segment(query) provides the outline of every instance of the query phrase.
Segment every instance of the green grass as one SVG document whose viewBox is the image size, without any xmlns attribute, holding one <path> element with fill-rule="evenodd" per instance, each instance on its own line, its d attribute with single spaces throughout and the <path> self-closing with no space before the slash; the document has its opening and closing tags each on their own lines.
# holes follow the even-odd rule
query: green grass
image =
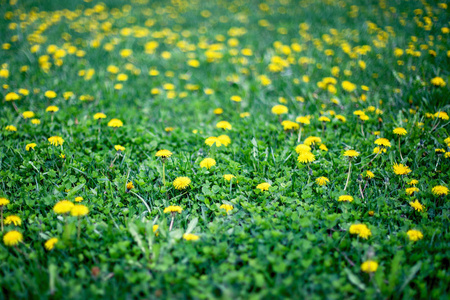
<svg viewBox="0 0 450 300">
<path fill-rule="evenodd" d="M 437 2 L 427 4 L 417 1 L 273 1 L 253 1 L 133 1 L 125 6 L 122 1 L 89 2 L 73 1 L 2 1 L 0 8 L 0 63 L 3 69 L 0 73 L 0 196 L 11 200 L 3 209 L 4 218 L 12 214 L 21 217 L 22 226 L 5 225 L 0 248 L 0 287 L 5 298 L 188 298 L 205 299 L 328 298 L 421 298 L 448 299 L 449 290 L 449 195 L 433 195 L 432 187 L 449 185 L 450 160 L 449 121 L 432 116 L 439 111 L 450 113 L 448 8 Z M 279 121 L 310 115 L 312 124 L 303 126 L 301 141 L 312 135 L 323 140 L 311 148 L 316 160 L 306 165 L 297 161 L 298 130 L 285 131 Z M 81 218 L 56 214 L 52 209 L 58 201 L 82 196 L 90 214 Z M 352 224 L 366 224 L 372 234 L 367 240 L 348 233 Z M 14 230 L 23 233 L 23 242 L 9 247 L 3 241 L 5 233 Z M 232 143 L 219 147 L 205 145 L 207 137 L 228 135 Z M 361 154 L 353 160 L 348 188 L 344 191 L 349 164 L 343 153 L 352 148 Z M 165 164 L 165 187 L 162 180 L 162 162 L 154 155 L 162 148 L 174 152 Z M 374 141 L 381 136 L 392 143 L 387 152 L 376 156 Z M 193 181 L 186 191 L 175 190 L 172 183 L 179 176 L 187 176 Z M 170 230 L 171 215 L 162 213 L 169 204 L 183 207 Z M 335 91 L 320 88 L 317 84 L 329 76 L 336 79 Z M 129 77 L 122 83 L 106 69 L 112 64 Z M 375 273 L 362 272 L 361 264 L 368 260 L 379 262 Z M 392 169 L 397 162 L 409 166 L 411 173 L 400 177 Z M 277 104 L 285 105 L 290 111 L 279 118 L 270 111 Z M 36 126 L 22 116 L 23 111 L 33 111 L 41 122 Z M 407 232 L 413 228 L 422 232 L 423 240 L 409 241 Z M 199 166 L 205 157 L 215 158 L 217 164 L 208 170 Z M 5 101 L 8 93 L 29 90 L 16 101 Z M 62 146 L 51 146 L 47 138 L 58 135 L 65 140 Z M 393 128 L 404 127 L 408 133 L 401 137 L 401 151 Z M 45 250 L 44 243 L 53 236 L 59 240 L 52 251 Z M 123 121 L 124 126 L 116 129 L 106 126 L 113 117 Z M 232 130 L 216 129 L 217 121 L 230 121 Z M 409 196 L 406 191 L 413 178 L 419 191 Z M 422 212 L 415 211 L 409 203 L 417 199 L 425 208 Z M 198 241 L 186 241 L 181 236 L 189 232 L 200 236 Z M 151 41 L 159 42 L 153 53 L 146 53 L 146 44 Z M 356 84 L 354 92 L 343 90 L 344 80 Z M 321 188 L 315 181 L 320 176 L 328 177 L 329 183 Z M 337 202 L 340 195 L 353 195 L 354 202 Z M 353 112 L 363 109 L 369 119 L 363 122 Z M 272 184 L 267 192 L 255 188 L 264 181 Z M 446 85 L 436 87 L 430 80 L 440 76 Z M 275 72 L 270 64 L 279 59 L 283 69 Z M 58 59 L 49 45 L 56 46 L 64 56 Z M 122 49 L 131 49 L 134 53 L 127 58 L 120 55 Z M 234 209 L 227 215 L 220 205 L 231 204 Z M 272 82 L 263 86 L 259 76 L 266 75 Z M 100 111 L 108 117 L 99 121 L 92 118 Z M 53 100 L 44 95 L 49 89 L 58 94 Z M 60 109 L 53 114 L 45 111 L 50 104 Z M 231 183 L 223 178 L 226 173 L 237 176 Z M 240 104 L 229 100 L 234 94 L 242 97 Z M 368 170 L 376 174 L 372 180 L 362 176 Z M 191 58 L 199 61 L 198 68 L 188 65 Z M 332 120 L 324 125 L 318 119 L 322 115 Z M 163 85 L 174 84 L 173 96 Z M 36 142 L 35 150 L 26 151 L 25 146 Z M 113 146 L 122 145 L 127 149 L 118 153 Z M 7 125 L 15 125 L 17 132 L 6 131 Z M 132 180 L 134 188 L 127 192 L 126 184 Z M 252 49 L 252 56 L 242 54 L 245 48 Z M 156 77 L 148 74 L 153 68 L 160 72 Z M 223 108 L 222 115 L 213 114 L 215 108 Z M 344 115 L 346 122 L 339 121 L 334 115 Z M 89 79 L 85 74 L 91 69 L 96 71 Z M 66 100 L 63 93 L 70 91 L 74 94 Z M 79 100 L 82 95 L 91 96 L 89 101 Z M 37 52 L 31 51 L 33 45 L 41 45 Z M 405 52 L 396 57 L 395 48 Z M 427 13 L 433 26 L 427 27 Z M 160 225 L 155 236 L 153 225 Z M 322 143 L 329 151 L 318 149 Z M 77 239 L 78 223 L 82 231 Z"/>
</svg>

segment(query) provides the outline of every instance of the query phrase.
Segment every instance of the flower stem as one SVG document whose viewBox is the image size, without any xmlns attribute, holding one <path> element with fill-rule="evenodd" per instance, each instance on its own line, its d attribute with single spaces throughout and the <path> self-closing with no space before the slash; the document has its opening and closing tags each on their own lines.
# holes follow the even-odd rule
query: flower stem
<svg viewBox="0 0 450 300">
<path fill-rule="evenodd" d="M 99 140 L 101 131 L 100 119 L 98 119 L 98 135 L 97 140 Z"/>
<path fill-rule="evenodd" d="M 297 143 L 300 143 L 302 132 L 302 126 L 300 126 L 299 133 L 297 141 Z"/>
<path fill-rule="evenodd" d="M 12 103 L 12 104 L 16 112 L 19 113 L 19 111 L 15 103 L 14 102 L 13 100 Z"/>
<path fill-rule="evenodd" d="M 399 134 L 399 142 L 398 143 L 399 147 L 399 151 L 401 158 L 402 162 L 403 160 L 403 156 L 402 158 L 401 150 L 400 139 L 401 139 Z"/>
<path fill-rule="evenodd" d="M 349 161 L 349 168 L 347 180 L 344 188 L 344 192 L 346 190 L 349 180 L 351 172 L 351 161 Z"/>
<path fill-rule="evenodd" d="M 1 230 L 3 233 L 4 228 L 3 230 L 3 206 L 1 206 Z"/>
<path fill-rule="evenodd" d="M 364 196 L 363 191 L 361 187 L 361 183 L 359 183 L 359 188 L 362 198 L 363 200 L 364 198 Z"/>
<path fill-rule="evenodd" d="M 164 187 L 166 183 L 165 180 L 165 163 L 163 160 L 162 178 L 163 176 L 163 185 Z"/>
<path fill-rule="evenodd" d="M 117 152 L 112 162 L 111 163 L 109 168 L 113 168 L 113 165 L 118 156 L 117 153 L 119 152 Z"/>
<path fill-rule="evenodd" d="M 80 236 L 80 227 L 81 229 L 80 223 L 81 219 L 82 218 L 78 217 L 78 221 L 77 236 L 77 240 L 79 240 Z"/>
<path fill-rule="evenodd" d="M 173 226 L 174 218 L 174 214 L 172 211 L 172 217 L 171 222 L 169 227 L 169 231 L 171 231 Z"/>
<path fill-rule="evenodd" d="M 381 153 L 383 149 L 380 147 L 379 150 L 375 156 L 376 157 L 373 157 L 371 161 L 367 164 L 366 165 L 365 167 L 369 165 L 370 165 L 371 162 L 376 159 L 377 156 Z"/>
</svg>

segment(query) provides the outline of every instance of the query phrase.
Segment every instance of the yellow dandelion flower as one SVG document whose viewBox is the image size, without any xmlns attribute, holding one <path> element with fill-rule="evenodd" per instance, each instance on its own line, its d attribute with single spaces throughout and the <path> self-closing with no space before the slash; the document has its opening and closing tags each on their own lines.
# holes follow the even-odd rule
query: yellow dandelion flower
<svg viewBox="0 0 450 300">
<path fill-rule="evenodd" d="M 308 137 L 304 140 L 304 144 L 309 146 L 317 144 L 320 144 L 322 141 L 320 137 L 310 136 Z"/>
<path fill-rule="evenodd" d="M 396 128 L 393 131 L 394 134 L 399 135 L 406 135 L 407 133 L 407 132 L 404 128 L 400 127 Z"/>
<path fill-rule="evenodd" d="M 70 212 L 74 205 L 73 203 L 67 200 L 62 200 L 58 202 L 57 202 L 53 208 L 54 212 L 58 214 L 65 214 Z"/>
<path fill-rule="evenodd" d="M 61 137 L 57 136 L 53 136 L 49 138 L 48 137 L 48 141 L 49 141 L 51 145 L 56 146 L 58 146 L 63 145 L 64 141 L 65 140 Z"/>
<path fill-rule="evenodd" d="M 80 204 L 76 204 L 75 206 L 74 204 L 70 211 L 71 215 L 74 216 L 79 217 L 87 215 L 89 212 L 89 208 L 84 205 Z"/>
<path fill-rule="evenodd" d="M 191 182 L 190 178 L 186 177 L 178 177 L 173 181 L 173 185 L 175 189 L 179 190 L 183 190 L 187 188 L 191 183 Z"/>
<path fill-rule="evenodd" d="M 361 264 L 361 270 L 366 273 L 375 273 L 378 268 L 378 263 L 374 261 L 370 260 L 367 261 Z"/>
<path fill-rule="evenodd" d="M 160 226 L 156 224 L 152 226 L 152 229 L 155 234 L 155 236 L 158 236 L 159 234 L 157 231 L 159 227 Z"/>
<path fill-rule="evenodd" d="M 355 225 L 351 225 L 349 229 L 350 234 L 356 234 L 360 237 L 364 239 L 368 239 L 368 237 L 372 235 L 372 234 L 369 228 L 364 224 L 353 224 Z"/>
<path fill-rule="evenodd" d="M 9 92 L 5 97 L 5 101 L 15 101 L 20 99 L 20 96 L 14 92 Z"/>
<path fill-rule="evenodd" d="M 231 142 L 231 138 L 230 140 L 229 136 L 225 135 L 221 135 L 217 137 L 217 141 L 218 140 L 220 144 L 223 144 L 226 148 Z M 219 147 L 218 144 L 217 147 Z"/>
<path fill-rule="evenodd" d="M 434 117 L 439 118 L 443 120 L 449 120 L 449 117 L 447 113 L 442 111 L 439 111 L 435 113 L 434 116 Z"/>
<path fill-rule="evenodd" d="M 377 145 L 387 147 L 391 147 L 391 144 L 389 140 L 385 138 L 379 138 L 377 139 L 376 139 L 374 143 Z"/>
<path fill-rule="evenodd" d="M 447 195 L 449 191 L 450 190 L 446 187 L 441 185 L 437 185 L 439 186 L 436 186 L 432 188 L 432 192 L 433 194 L 438 196 L 443 195 Z"/>
<path fill-rule="evenodd" d="M 124 151 L 126 148 L 120 145 L 115 145 L 114 148 L 116 151 Z"/>
<path fill-rule="evenodd" d="M 411 170 L 408 166 L 401 164 L 394 164 L 393 167 L 394 173 L 397 175 L 406 175 L 410 173 L 411 171 Z"/>
<path fill-rule="evenodd" d="M 315 155 L 310 152 L 308 152 L 304 151 L 306 152 L 301 152 L 298 157 L 297 160 L 299 163 L 309 163 L 314 161 L 315 159 Z"/>
<path fill-rule="evenodd" d="M 241 102 L 242 100 L 242 98 L 240 96 L 234 95 L 230 97 L 231 101 L 237 102 Z"/>
<path fill-rule="evenodd" d="M 32 118 L 31 123 L 35 125 L 39 125 L 41 123 L 39 119 L 33 119 Z"/>
<path fill-rule="evenodd" d="M 324 122 L 330 122 L 330 119 L 329 118 L 325 116 L 322 116 L 318 118 L 319 121 Z"/>
<path fill-rule="evenodd" d="M 227 213 L 232 210 L 233 210 L 233 206 L 228 204 L 222 204 L 220 207 L 220 209 L 222 209 L 226 210 Z"/>
<path fill-rule="evenodd" d="M 269 183 L 265 182 L 264 183 L 258 184 L 256 188 L 261 190 L 262 191 L 268 191 L 270 186 L 272 186 Z"/>
<path fill-rule="evenodd" d="M 285 131 L 290 130 L 294 130 L 299 129 L 300 125 L 296 123 L 289 120 L 284 120 L 283 122 L 282 120 L 281 126 L 282 124 L 283 128 Z"/>
<path fill-rule="evenodd" d="M 75 198 L 75 202 L 80 202 L 84 200 L 83 197 L 80 196 Z"/>
<path fill-rule="evenodd" d="M 164 209 L 163 213 L 181 213 L 183 209 L 179 206 L 169 206 Z"/>
<path fill-rule="evenodd" d="M 189 233 L 185 233 L 184 235 L 183 233 L 183 239 L 189 241 L 195 241 L 199 240 L 199 236 L 198 236 L 194 234 Z"/>
<path fill-rule="evenodd" d="M 374 154 L 379 154 L 377 153 L 383 154 L 381 153 L 386 153 L 387 149 L 386 151 L 386 148 L 382 147 L 375 147 L 373 151 Z"/>
<path fill-rule="evenodd" d="M 232 126 L 229 122 L 225 121 L 221 121 L 217 123 L 216 126 L 218 128 L 226 130 L 231 130 L 232 128 Z"/>
<path fill-rule="evenodd" d="M 357 87 L 356 85 L 348 81 L 343 81 L 341 85 L 344 90 L 348 92 L 353 92 Z"/>
<path fill-rule="evenodd" d="M 409 203 L 411 207 L 412 207 L 417 211 L 422 212 L 424 209 L 424 207 L 417 199 L 413 202 L 411 202 Z"/>
<path fill-rule="evenodd" d="M 155 155 L 156 157 L 160 157 L 164 159 L 168 158 L 172 156 L 172 152 L 168 150 L 163 149 L 158 151 L 157 151 Z"/>
<path fill-rule="evenodd" d="M 405 191 L 407 195 L 411 195 L 415 193 L 415 192 L 419 192 L 419 189 L 416 187 L 409 187 L 411 188 L 407 188 Z"/>
<path fill-rule="evenodd" d="M 351 202 L 355 199 L 352 196 L 348 195 L 341 195 L 338 199 L 339 202 Z"/>
<path fill-rule="evenodd" d="M 363 176 L 366 178 L 373 179 L 375 177 L 374 173 L 368 170 L 364 173 L 363 172 Z"/>
<path fill-rule="evenodd" d="M 273 114 L 279 115 L 283 114 L 287 114 L 288 112 L 288 108 L 286 106 L 282 105 L 276 105 L 274 106 L 273 106 L 271 110 Z"/>
<path fill-rule="evenodd" d="M 93 116 L 94 120 L 97 120 L 106 118 L 106 115 L 105 114 L 100 112 L 101 113 L 97 113 Z"/>
<path fill-rule="evenodd" d="M 216 161 L 214 159 L 210 158 L 207 158 L 203 159 L 200 163 L 200 167 L 203 168 L 209 169 L 214 166 L 216 165 Z"/>
<path fill-rule="evenodd" d="M 407 230 L 407 235 L 410 241 L 416 242 L 417 241 L 421 239 L 423 239 L 423 235 L 421 231 L 415 230 L 409 230 L 408 232 Z"/>
<path fill-rule="evenodd" d="M 133 182 L 131 181 L 127 183 L 126 188 L 128 191 L 134 188 Z"/>
<path fill-rule="evenodd" d="M 220 147 L 222 144 L 218 139 L 217 137 L 209 137 L 205 140 L 205 144 L 206 144 L 211 147 L 211 146 L 215 144 L 217 146 L 215 147 Z"/>
<path fill-rule="evenodd" d="M 217 108 L 213 110 L 213 113 L 217 115 L 219 115 L 223 113 L 223 109 L 221 108 Z"/>
<path fill-rule="evenodd" d="M 26 111 L 22 113 L 22 115 L 24 119 L 33 118 L 35 115 L 36 114 L 32 111 Z"/>
<path fill-rule="evenodd" d="M 224 174 L 223 177 L 225 180 L 230 181 L 235 178 L 237 177 L 231 174 Z"/>
<path fill-rule="evenodd" d="M 365 121 L 369 120 L 369 116 L 365 115 L 367 114 L 363 114 L 358 117 L 363 121 Z"/>
<path fill-rule="evenodd" d="M 17 128 L 13 125 L 9 125 L 5 127 L 5 129 L 6 131 L 15 132 L 17 131 Z"/>
<path fill-rule="evenodd" d="M 19 217 L 15 215 L 11 215 L 7 217 L 6 216 L 4 223 L 6 224 L 4 225 L 14 224 L 16 226 L 21 226 L 22 222 L 20 218 L 21 217 Z"/>
<path fill-rule="evenodd" d="M 324 151 L 328 151 L 328 149 L 326 145 L 325 144 L 321 144 L 319 147 L 320 150 Z"/>
<path fill-rule="evenodd" d="M 299 144 L 295 149 L 296 153 L 299 154 L 303 152 L 309 152 L 311 151 L 311 147 L 307 145 L 303 144 Z"/>
<path fill-rule="evenodd" d="M 296 122 L 299 123 L 307 125 L 311 124 L 310 123 L 310 121 L 308 117 L 302 116 L 300 116 L 296 118 Z"/>
<path fill-rule="evenodd" d="M 9 204 L 11 202 L 7 199 L 2 197 L 0 197 L 0 206 L 5 206 Z"/>
<path fill-rule="evenodd" d="M 343 155 L 343 156 L 351 158 L 356 157 L 360 156 L 359 155 L 359 152 L 358 152 L 354 150 L 346 150 Z"/>
<path fill-rule="evenodd" d="M 346 122 L 347 119 L 345 119 L 347 118 L 341 115 L 336 115 L 335 117 L 342 122 Z"/>
<path fill-rule="evenodd" d="M 23 234 L 17 231 L 13 230 L 6 233 L 3 238 L 4 244 L 7 246 L 15 246 L 21 242 L 23 241 Z"/>
<path fill-rule="evenodd" d="M 321 177 L 316 178 L 315 182 L 320 186 L 325 186 L 330 182 L 328 178 L 326 177 L 321 176 Z"/>
<path fill-rule="evenodd" d="M 431 79 L 430 83 L 435 86 L 440 87 L 445 87 L 446 85 L 446 83 L 443 78 L 439 77 L 435 77 Z"/>
<path fill-rule="evenodd" d="M 121 120 L 117 119 L 112 119 L 108 122 L 107 126 L 111 127 L 115 127 L 116 128 L 121 127 L 123 126 L 123 122 Z"/>
<path fill-rule="evenodd" d="M 45 242 L 44 247 L 49 251 L 53 249 L 55 245 L 56 243 L 57 245 L 58 239 L 56 238 L 51 238 Z"/>
<path fill-rule="evenodd" d="M 57 95 L 54 91 L 50 90 L 48 91 L 46 91 L 44 95 L 46 97 L 50 99 L 56 98 Z"/>
<path fill-rule="evenodd" d="M 56 106 L 49 106 L 46 108 L 46 112 L 51 112 L 53 113 L 59 111 L 59 108 Z"/>
</svg>

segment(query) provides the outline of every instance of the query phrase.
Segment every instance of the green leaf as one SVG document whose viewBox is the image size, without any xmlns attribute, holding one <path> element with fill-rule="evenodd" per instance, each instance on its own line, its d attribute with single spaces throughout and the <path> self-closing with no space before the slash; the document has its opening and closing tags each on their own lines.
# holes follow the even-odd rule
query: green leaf
<svg viewBox="0 0 450 300">
<path fill-rule="evenodd" d="M 403 261 L 404 255 L 404 251 L 398 251 L 394 257 L 391 264 L 391 271 L 388 278 L 389 285 L 388 286 L 388 293 L 390 294 L 395 291 L 394 290 L 398 280 L 401 262 Z"/>
<path fill-rule="evenodd" d="M 416 274 L 420 269 L 422 265 L 422 262 L 420 261 L 417 263 L 411 268 L 409 273 L 406 279 L 399 290 L 399 294 L 403 290 L 414 277 Z"/>
<path fill-rule="evenodd" d="M 133 223 L 129 223 L 128 228 L 129 231 L 135 241 L 142 252 L 146 254 L 146 252 L 147 252 L 145 248 L 141 237 L 139 233 L 138 234 L 138 229 L 136 225 Z"/>
<path fill-rule="evenodd" d="M 191 223 L 189 223 L 187 228 L 186 233 L 191 233 L 195 228 L 198 223 L 198 217 L 195 217 L 194 219 L 189 222 Z"/>
<path fill-rule="evenodd" d="M 70 190 L 67 196 L 69 198 L 74 195 L 80 190 L 84 187 L 85 184 L 83 183 L 78 185 L 77 186 Z"/>
<path fill-rule="evenodd" d="M 366 287 L 355 274 L 354 274 L 347 268 L 345 268 L 344 271 L 347 275 L 350 282 L 359 288 L 359 289 L 364 290 L 366 289 Z"/>
</svg>

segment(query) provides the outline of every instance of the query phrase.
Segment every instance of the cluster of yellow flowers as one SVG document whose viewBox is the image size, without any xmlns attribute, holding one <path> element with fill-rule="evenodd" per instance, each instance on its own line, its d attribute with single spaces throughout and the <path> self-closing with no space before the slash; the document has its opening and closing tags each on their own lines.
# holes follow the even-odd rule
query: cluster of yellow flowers
<svg viewBox="0 0 450 300">
<path fill-rule="evenodd" d="M 393 10 L 384 10 L 385 16 L 397 19 L 400 26 L 410 25 L 427 32 L 436 27 L 437 37 L 430 35 L 426 43 L 414 35 L 406 42 L 391 50 L 392 39 L 397 34 L 392 26 L 380 26 L 367 20 L 367 44 L 356 45 L 361 33 L 344 29 L 329 28 L 329 32 L 318 35 L 315 28 L 306 22 L 298 23 L 298 37 L 287 43 L 284 37 L 290 29 L 275 25 L 258 14 L 272 11 L 269 3 L 260 3 L 255 26 L 271 31 L 275 30 L 281 38 L 267 47 L 266 52 L 260 53 L 249 45 L 242 45 L 248 32 L 249 16 L 236 13 L 236 19 L 242 24 L 212 38 L 207 26 L 201 25 L 196 32 L 198 43 L 188 38 L 195 32 L 178 25 L 157 30 L 156 16 L 163 13 L 144 6 L 140 7 L 139 16 L 146 20 L 140 25 L 134 24 L 137 18 L 130 17 L 130 4 L 110 11 L 104 2 L 87 9 L 51 11 L 40 14 L 19 10 L 9 11 L 4 15 L 12 32 L 23 30 L 23 38 L 15 34 L 1 46 L 7 52 L 22 39 L 28 43 L 24 48 L 31 61 L 36 61 L 36 69 L 52 76 L 64 71 L 63 66 L 70 65 L 72 59 L 80 59 L 82 67 L 73 73 L 83 82 L 92 82 L 104 73 L 105 86 L 118 93 L 135 78 L 143 78 L 156 83 L 147 90 L 157 100 L 187 99 L 195 93 L 210 100 L 223 91 L 192 80 L 204 65 L 217 67 L 225 63 L 231 63 L 237 70 L 223 75 L 229 86 L 243 86 L 244 79 L 254 76 L 256 89 L 274 91 L 280 94 L 262 109 L 277 116 L 280 135 L 297 137 L 297 143 L 289 145 L 289 152 L 295 145 L 296 161 L 311 174 L 314 167 L 327 159 L 327 151 L 340 153 L 338 160 L 348 165 L 347 181 L 335 204 L 346 207 L 360 202 L 346 191 L 351 184 L 352 168 L 360 166 L 359 190 L 362 199 L 367 185 L 376 181 L 374 172 L 366 169 L 377 158 L 388 153 L 392 159 L 388 169 L 405 182 L 408 175 L 418 171 L 415 164 L 402 155 L 402 143 L 410 140 L 415 127 L 423 131 L 426 124 L 431 124 L 431 132 L 443 121 L 450 120 L 446 111 L 425 112 L 422 119 L 398 117 L 395 128 L 383 131 L 383 103 L 369 86 L 357 82 L 359 73 L 375 79 L 382 75 L 370 72 L 372 63 L 381 61 L 388 55 L 395 57 L 399 70 L 393 72 L 399 83 L 406 82 L 407 73 L 415 73 L 425 55 L 448 59 L 450 51 L 444 52 L 446 36 L 450 31 L 447 23 L 437 23 L 439 11 L 448 9 L 446 2 L 435 7 L 423 2 L 425 10 L 417 9 L 412 20 Z M 85 106 L 99 100 L 97 94 L 87 91 L 77 94 L 73 91 L 26 89 L 2 84 L 4 99 L 18 114 L 18 120 L 4 126 L 7 137 L 16 136 L 24 126 L 53 124 L 65 109 L 54 104 L 78 100 Z M 242 110 L 249 108 L 253 99 L 245 88 L 225 93 L 226 104 L 236 109 L 236 119 L 227 118 L 229 112 L 220 107 L 213 110 L 215 117 L 231 120 L 233 124 L 224 120 L 212 123 L 222 134 L 225 130 L 229 135 L 208 136 L 204 142 L 212 151 L 198 163 L 202 173 L 214 173 L 224 162 L 213 155 L 216 148 L 226 149 L 232 142 L 230 137 L 238 127 L 238 114 L 243 124 L 250 123 L 250 113 Z M 371 146 L 376 145 L 371 154 L 361 147 L 357 150 L 351 149 L 354 145 L 345 145 L 345 150 L 339 149 L 327 139 L 327 134 L 344 124 L 347 120 L 351 120 Z M 51 44 L 45 33 L 46 29 L 67 21 L 77 34 L 89 34 L 90 39 L 80 43 L 68 31 L 63 34 L 61 43 Z M 88 206 L 61 199 L 52 209 L 58 215 L 78 217 L 78 231 L 81 218 L 89 214 Z M 404 191 L 409 198 L 406 208 L 415 214 L 421 214 L 428 209 L 414 197 L 420 196 L 427 188 L 412 179 Z M 92 116 L 99 135 L 106 122 L 112 134 L 119 133 L 125 122 L 118 118 L 107 119 L 106 113 L 98 112 Z M 177 74 L 177 69 L 165 70 L 156 66 L 139 66 L 139 55 L 177 64 L 182 61 L 187 71 Z M 85 64 L 92 49 L 119 59 L 106 67 L 96 69 Z M 422 87 L 444 93 L 448 78 L 436 71 L 421 82 Z M 312 87 L 310 94 L 277 91 L 275 84 L 286 74 L 302 74 L 291 78 L 294 88 L 303 91 L 303 87 Z M 31 98 L 30 93 L 48 102 L 45 111 L 18 110 L 17 104 Z M 182 193 L 189 193 L 196 182 L 185 176 L 179 176 L 167 185 Z M 49 132 L 47 140 L 50 145 L 61 149 L 71 142 L 71 137 L 62 133 Z M 8 199 L 0 197 L 1 225 L 21 226 L 22 222 L 19 216 L 9 215 L 3 221 L 3 210 L 10 204 Z M 12 229 L 2 237 L 6 246 L 16 246 L 23 241 L 23 233 Z M 337 184 L 332 171 L 328 171 L 330 175 L 316 177 L 315 182 L 321 191 Z M 162 162 L 162 178 L 164 189 L 166 165 L 174 153 L 162 148 L 154 154 Z M 367 239 L 373 234 L 366 224 L 352 224 L 349 233 Z M 444 183 L 431 187 L 431 192 L 439 200 L 450 192 Z M 264 196 L 275 190 L 269 178 L 255 187 Z M 116 144 L 111 168 L 118 157 L 125 155 L 132 147 Z M 369 259 L 360 266 L 363 272 L 371 273 L 377 271 L 378 263 Z M 173 219 L 184 211 L 181 206 L 173 205 L 164 208 L 164 213 L 170 213 Z M 0 78 L 9 79 L 15 71 L 7 64 L 1 64 Z M 232 186 L 242 178 L 239 174 L 224 174 L 222 178 Z M 424 238 L 420 230 L 409 230 L 406 235 L 413 242 Z M 176 9 L 174 4 L 167 11 L 172 19 L 184 20 L 180 16 L 182 9 Z M 320 111 L 307 116 L 297 116 L 310 103 Z M 411 116 L 421 116 L 422 112 L 411 99 L 409 110 Z M 432 153 L 450 159 L 450 152 L 442 145 Z M 25 150 L 37 153 L 41 147 L 37 141 L 26 144 Z M 345 115 L 339 114 L 347 103 L 354 104 L 358 109 Z M 224 203 L 218 207 L 228 215 L 235 209 L 232 204 Z M 54 237 L 45 242 L 45 249 L 52 250 L 59 240 Z M 125 189 L 131 194 L 141 185 L 128 181 Z M 188 241 L 196 241 L 200 237 L 187 231 L 182 238 Z M 352 6 L 348 14 L 350 18 L 357 18 L 360 13 L 357 6 Z M 176 135 L 178 128 L 173 125 L 164 128 L 167 135 Z M 402 94 L 401 88 L 389 86 L 389 93 Z M 315 78 L 311 69 L 324 71 L 320 78 Z M 200 14 L 207 20 L 213 14 L 205 9 Z M 368 164 L 364 164 L 364 153 L 374 156 Z M 20 66 L 20 73 L 28 73 L 32 66 Z M 310 135 L 301 142 L 304 131 L 320 136 Z M 283 12 L 283 4 L 290 1 L 280 1 L 279 12 Z M 374 139 L 363 131 L 373 130 Z M 443 141 L 450 148 L 450 136 Z M 153 228 L 154 233 L 161 229 L 156 223 Z M 75 202 L 83 202 L 83 197 L 75 197 Z M 321 104 L 314 101 L 320 98 L 326 99 Z M 398 155 L 394 150 L 398 139 Z M 136 48 L 130 49 L 130 44 L 137 44 Z M 380 7 L 386 5 L 385 1 L 380 1 Z M 220 23 L 229 22 L 218 17 Z M 396 139 L 392 145 L 389 136 Z M 65 153 L 58 156 L 65 160 Z M 121 23 L 130 24 L 120 28 Z M 134 43 L 135 39 L 143 42 Z"/>
</svg>

